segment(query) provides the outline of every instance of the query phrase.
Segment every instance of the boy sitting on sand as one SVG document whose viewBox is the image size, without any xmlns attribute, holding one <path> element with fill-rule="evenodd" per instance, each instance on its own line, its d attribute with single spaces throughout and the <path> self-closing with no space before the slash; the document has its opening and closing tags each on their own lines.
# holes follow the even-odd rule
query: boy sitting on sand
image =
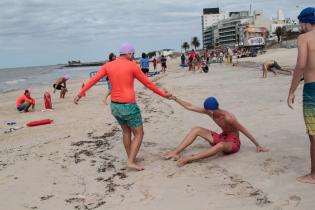
<svg viewBox="0 0 315 210">
<path fill-rule="evenodd" d="M 205 114 L 212 118 L 217 125 L 222 129 L 221 135 L 210 130 L 200 127 L 194 127 L 175 150 L 167 153 L 164 156 L 165 159 L 170 159 L 177 160 L 178 166 L 182 166 L 188 163 L 215 155 L 220 152 L 222 152 L 225 154 L 230 154 L 238 152 L 240 148 L 241 143 L 239 137 L 239 132 L 241 132 L 252 141 L 255 146 L 257 152 L 267 152 L 268 150 L 260 146 L 255 139 L 237 120 L 234 115 L 224 110 L 219 109 L 219 105 L 216 99 L 212 97 L 207 98 L 204 102 L 204 108 L 198 107 L 184 101 L 173 96 L 172 99 L 182 106 L 188 110 L 200 113 Z M 187 147 L 194 142 L 197 136 L 204 138 L 212 147 L 205 151 L 194 155 L 180 158 L 180 153 Z"/>
</svg>

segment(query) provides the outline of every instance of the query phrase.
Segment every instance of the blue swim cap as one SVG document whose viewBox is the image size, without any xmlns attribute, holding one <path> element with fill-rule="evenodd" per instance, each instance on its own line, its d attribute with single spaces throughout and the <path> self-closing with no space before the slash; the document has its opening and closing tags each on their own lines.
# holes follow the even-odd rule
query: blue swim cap
<svg viewBox="0 0 315 210">
<path fill-rule="evenodd" d="M 298 18 L 301 24 L 302 23 L 308 23 L 315 24 L 315 8 L 313 7 L 310 7 L 303 9 L 298 17 Z"/>
<path fill-rule="evenodd" d="M 215 99 L 217 98 L 212 97 L 208 97 L 204 102 L 204 108 L 207 110 L 215 110 L 219 108 L 219 105 L 217 100 Z"/>
</svg>

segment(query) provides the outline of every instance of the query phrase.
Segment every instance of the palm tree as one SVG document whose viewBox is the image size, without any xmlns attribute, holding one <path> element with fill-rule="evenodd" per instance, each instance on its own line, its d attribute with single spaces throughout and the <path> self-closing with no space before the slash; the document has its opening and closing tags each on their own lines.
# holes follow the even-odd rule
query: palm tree
<svg viewBox="0 0 315 210">
<path fill-rule="evenodd" d="M 191 45 L 193 45 L 195 49 L 199 47 L 200 45 L 200 41 L 199 43 L 198 37 L 193 37 L 191 43 Z"/>
<path fill-rule="evenodd" d="M 186 53 L 187 49 L 191 48 L 189 47 L 191 46 L 187 43 L 189 42 L 184 42 L 181 47 L 181 48 L 185 50 Z"/>
</svg>

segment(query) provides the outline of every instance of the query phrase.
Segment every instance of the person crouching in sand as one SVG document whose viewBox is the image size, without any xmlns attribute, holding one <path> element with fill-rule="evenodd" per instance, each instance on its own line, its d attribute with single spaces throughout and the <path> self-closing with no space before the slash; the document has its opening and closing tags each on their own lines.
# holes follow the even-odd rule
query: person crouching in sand
<svg viewBox="0 0 315 210">
<path fill-rule="evenodd" d="M 53 93 L 57 92 L 56 91 L 56 90 L 60 90 L 60 98 L 64 98 L 67 91 L 68 91 L 66 85 L 67 80 L 71 79 L 70 78 L 68 75 L 64 75 L 64 76 L 59 78 L 54 82 L 53 87 L 54 89 Z"/>
<path fill-rule="evenodd" d="M 262 147 L 249 132 L 244 126 L 239 123 L 234 115 L 224 110 L 220 109 L 217 100 L 213 97 L 207 98 L 204 102 L 204 108 L 195 106 L 172 95 L 172 99 L 182 106 L 188 110 L 208 115 L 222 130 L 222 133 L 220 134 L 202 127 L 194 127 L 187 135 L 177 148 L 174 150 L 165 154 L 163 157 L 166 159 L 170 159 L 177 160 L 178 166 L 183 166 L 188 163 L 215 155 L 221 152 L 225 154 L 232 154 L 238 152 L 240 148 L 241 143 L 239 137 L 239 132 L 243 133 L 247 137 L 248 137 L 256 147 L 256 152 L 266 152 L 269 150 Z M 202 137 L 204 139 L 209 142 L 212 147 L 203 152 L 190 156 L 180 158 L 180 153 L 191 144 L 193 143 L 198 136 Z"/>
<path fill-rule="evenodd" d="M 32 98 L 29 90 L 25 90 L 23 95 L 21 95 L 17 98 L 16 105 L 17 110 L 20 112 L 25 111 L 23 112 L 28 112 L 30 107 L 31 107 L 31 105 L 33 110 L 35 107 L 35 99 Z"/>
</svg>

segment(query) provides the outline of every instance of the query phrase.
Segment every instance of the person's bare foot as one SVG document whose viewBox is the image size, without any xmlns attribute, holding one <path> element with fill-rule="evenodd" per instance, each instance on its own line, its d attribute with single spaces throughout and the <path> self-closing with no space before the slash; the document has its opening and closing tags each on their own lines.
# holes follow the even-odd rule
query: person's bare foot
<svg viewBox="0 0 315 210">
<path fill-rule="evenodd" d="M 128 168 L 133 169 L 140 171 L 144 170 L 144 167 L 135 163 L 129 163 L 127 164 Z"/>
<path fill-rule="evenodd" d="M 163 158 L 167 160 L 171 159 L 175 161 L 179 159 L 180 158 L 179 154 L 175 153 L 177 152 L 172 151 L 170 152 L 169 152 L 163 155 Z"/>
<path fill-rule="evenodd" d="M 297 181 L 304 183 L 315 184 L 315 175 L 307 174 L 309 175 L 302 176 L 297 178 Z"/>
<path fill-rule="evenodd" d="M 183 158 L 180 158 L 177 162 L 177 166 L 181 167 L 191 162 L 189 158 L 187 157 Z"/>
</svg>

